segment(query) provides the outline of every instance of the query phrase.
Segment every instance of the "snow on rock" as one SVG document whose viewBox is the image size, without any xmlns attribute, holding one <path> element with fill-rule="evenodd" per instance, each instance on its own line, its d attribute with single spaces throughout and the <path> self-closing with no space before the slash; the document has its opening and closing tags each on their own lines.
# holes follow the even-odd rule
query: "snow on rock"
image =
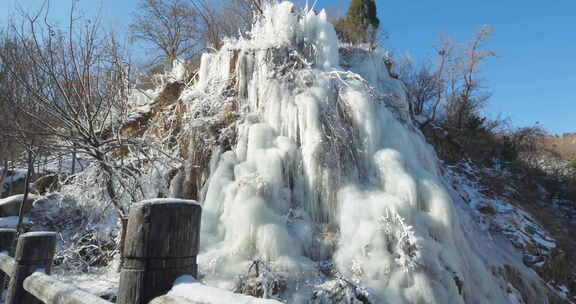
<svg viewBox="0 0 576 304">
<path fill-rule="evenodd" d="M 564 160 L 560 158 L 554 157 L 540 156 L 538 157 L 527 158 L 526 161 L 532 166 L 539 169 L 548 174 L 552 176 L 558 176 L 567 179 L 576 178 L 576 167 L 570 161 Z"/>
<path fill-rule="evenodd" d="M 231 303 L 240 304 L 280 304 L 281 302 L 271 299 L 262 299 L 234 293 L 205 285 L 195 279 L 191 276 L 186 275 L 179 278 L 174 282 L 173 288 L 169 291 L 167 295 L 185 298 L 194 301 L 194 303 L 213 304 L 227 304 Z"/>
<path fill-rule="evenodd" d="M 477 172 L 482 171 L 467 162 L 463 162 L 451 168 L 447 173 L 448 177 L 451 181 L 452 185 L 457 189 L 461 196 L 469 205 L 473 209 L 474 218 L 483 229 L 494 234 L 502 234 L 508 238 L 512 244 L 523 252 L 524 256 L 524 264 L 537 266 L 540 265 L 549 258 L 554 248 L 556 248 L 556 243 L 532 216 L 518 206 L 512 204 L 502 199 L 494 198 L 490 198 L 481 192 L 482 188 L 477 181 L 478 179 Z M 516 191 L 509 187 L 508 191 Z M 490 169 L 484 169 L 484 171 L 490 171 Z M 501 175 L 501 169 L 497 169 Z"/>
<path fill-rule="evenodd" d="M 175 59 L 172 63 L 172 69 L 170 72 L 171 80 L 174 81 L 185 81 L 186 75 L 187 74 L 186 67 L 186 62 L 183 60 L 179 59 Z"/>
<path fill-rule="evenodd" d="M 127 117 L 125 124 L 129 124 L 134 121 L 137 121 L 146 117 L 149 116 L 152 110 L 151 106 L 153 99 L 158 95 L 157 93 L 147 94 L 138 90 L 133 90 L 129 98 L 134 108 L 133 112 Z"/>
</svg>

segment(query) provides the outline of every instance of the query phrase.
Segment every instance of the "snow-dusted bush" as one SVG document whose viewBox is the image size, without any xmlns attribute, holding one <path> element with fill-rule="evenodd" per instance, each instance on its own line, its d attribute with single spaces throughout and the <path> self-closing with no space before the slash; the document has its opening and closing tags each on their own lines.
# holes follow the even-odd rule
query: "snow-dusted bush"
<svg viewBox="0 0 576 304">
<path fill-rule="evenodd" d="M 35 225 L 34 229 L 39 229 L 58 232 L 59 235 L 54 263 L 58 272 L 77 273 L 89 271 L 91 267 L 106 266 L 112 259 L 117 250 L 117 240 L 119 232 L 115 212 L 106 201 L 95 199 L 94 193 L 89 193 L 91 188 L 85 188 L 80 192 L 72 192 L 70 187 L 65 187 L 64 193 L 51 193 L 43 200 L 36 202 L 31 215 L 31 220 Z"/>
</svg>

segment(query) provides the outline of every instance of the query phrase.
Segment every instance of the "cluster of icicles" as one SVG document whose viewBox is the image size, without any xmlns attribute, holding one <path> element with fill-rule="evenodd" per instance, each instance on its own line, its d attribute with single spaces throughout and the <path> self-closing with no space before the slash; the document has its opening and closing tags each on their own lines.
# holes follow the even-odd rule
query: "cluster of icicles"
<svg viewBox="0 0 576 304">
<path fill-rule="evenodd" d="M 342 278 L 365 290 L 373 303 L 510 303 L 509 290 L 514 289 L 498 276 L 493 266 L 505 262 L 507 254 L 476 229 L 467 215 L 465 206 L 443 181 L 434 151 L 408 120 L 404 89 L 399 81 L 390 77 L 379 52 L 360 52 L 361 56 L 350 55 L 344 64 L 339 57 L 337 37 L 323 10 L 318 14 L 309 8 L 298 14 L 290 1 L 268 6 L 247 39 L 228 42 L 221 52 L 203 55 L 199 83 L 183 95 L 196 96 L 189 102 L 200 102 L 202 94 L 211 94 L 234 78 L 242 117 L 237 123 L 237 141 L 232 150 L 213 155 L 214 163 L 203 202 L 200 266 L 204 281 L 219 287 L 231 288 L 238 276 L 246 273 L 253 260 L 260 260 L 286 280 L 284 290 L 277 296 L 289 303 L 313 303 L 314 291 L 327 282 Z M 270 59 L 284 53 L 287 58 L 297 53 L 308 66 L 290 69 L 289 60 L 282 61 L 287 67 L 280 67 Z M 332 274 L 321 271 L 320 265 L 328 265 Z"/>
</svg>

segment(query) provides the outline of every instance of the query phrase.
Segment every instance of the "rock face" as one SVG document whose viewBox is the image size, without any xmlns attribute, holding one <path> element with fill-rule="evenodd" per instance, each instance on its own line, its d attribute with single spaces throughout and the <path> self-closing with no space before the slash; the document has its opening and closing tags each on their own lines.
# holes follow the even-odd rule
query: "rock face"
<svg viewBox="0 0 576 304">
<path fill-rule="evenodd" d="M 149 122 L 154 119 L 155 116 L 160 115 L 163 111 L 163 109 L 177 102 L 184 87 L 182 83 L 178 82 L 174 82 L 166 85 L 160 94 L 150 105 L 150 109 L 147 111 L 140 112 L 134 115 L 126 124 L 121 127 L 121 133 L 125 136 L 142 136 L 149 126 Z"/>
<path fill-rule="evenodd" d="M 14 195 L 0 200 L 0 217 L 14 216 L 18 216 L 20 206 L 24 198 L 24 194 L 17 194 L 19 195 Z M 27 199 L 24 203 L 24 207 L 23 211 L 26 213 L 30 211 L 32 208 L 33 203 L 37 200 L 41 198 L 40 196 L 29 194 Z"/>
</svg>

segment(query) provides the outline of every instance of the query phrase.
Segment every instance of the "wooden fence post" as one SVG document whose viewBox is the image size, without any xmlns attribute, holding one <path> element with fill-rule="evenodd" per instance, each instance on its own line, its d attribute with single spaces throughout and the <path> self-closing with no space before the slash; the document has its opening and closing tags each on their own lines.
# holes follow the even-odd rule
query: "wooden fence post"
<svg viewBox="0 0 576 304">
<path fill-rule="evenodd" d="M 16 237 L 16 229 L 0 229 L 0 252 L 5 252 L 9 255 L 12 256 L 13 251 L 12 248 L 14 244 L 14 241 Z M 6 279 L 9 278 L 9 274 L 4 274 L 0 271 L 0 295 L 2 291 L 6 286 Z"/>
<path fill-rule="evenodd" d="M 153 199 L 136 204 L 131 207 L 129 216 L 124 249 L 124 262 L 121 273 L 118 296 L 118 304 L 145 304 L 155 298 L 164 294 L 170 290 L 175 279 L 183 275 L 191 275 L 197 278 L 197 270 L 196 257 L 198 253 L 201 211 L 201 206 L 194 201 L 173 199 Z"/>
<path fill-rule="evenodd" d="M 52 232 L 28 232 L 19 236 L 15 254 L 15 264 L 13 272 L 10 277 L 6 304 L 32 304 L 41 303 L 38 299 L 24 290 L 23 281 L 30 275 L 36 271 L 42 271 L 50 275 L 55 250 L 56 240 L 56 233 Z"/>
</svg>

